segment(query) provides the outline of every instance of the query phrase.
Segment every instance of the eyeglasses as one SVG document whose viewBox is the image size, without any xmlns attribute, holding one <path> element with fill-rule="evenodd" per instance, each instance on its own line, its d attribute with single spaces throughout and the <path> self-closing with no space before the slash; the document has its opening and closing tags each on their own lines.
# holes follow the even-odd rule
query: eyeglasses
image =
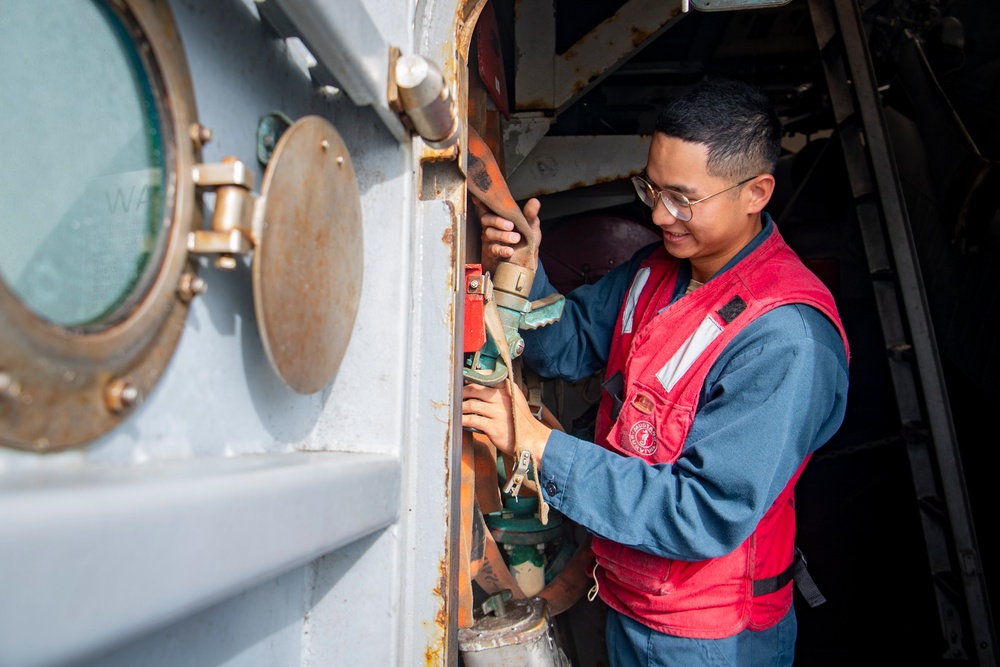
<svg viewBox="0 0 1000 667">
<path fill-rule="evenodd" d="M 634 176 L 631 180 L 640 199 L 653 210 L 658 198 L 663 201 L 666 208 L 671 215 L 681 221 L 690 221 L 693 215 L 692 206 L 747 183 L 757 176 L 752 176 L 720 191 L 692 202 L 685 195 L 667 189 L 657 190 L 646 180 L 641 176 Z"/>
</svg>

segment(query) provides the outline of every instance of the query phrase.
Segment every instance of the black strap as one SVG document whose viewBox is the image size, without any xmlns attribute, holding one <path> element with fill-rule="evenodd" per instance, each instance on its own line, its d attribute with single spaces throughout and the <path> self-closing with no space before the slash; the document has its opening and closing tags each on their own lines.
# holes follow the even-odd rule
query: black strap
<svg viewBox="0 0 1000 667">
<path fill-rule="evenodd" d="M 622 372 L 620 370 L 602 383 L 602 388 L 609 394 L 612 399 L 611 418 L 612 422 L 616 421 L 623 405 L 624 380 Z"/>
<path fill-rule="evenodd" d="M 807 563 L 800 549 L 796 548 L 792 563 L 781 573 L 773 577 L 754 581 L 754 596 L 761 596 L 776 592 L 794 580 L 800 592 L 810 606 L 814 608 L 827 601 L 819 590 L 807 569 Z"/>
</svg>

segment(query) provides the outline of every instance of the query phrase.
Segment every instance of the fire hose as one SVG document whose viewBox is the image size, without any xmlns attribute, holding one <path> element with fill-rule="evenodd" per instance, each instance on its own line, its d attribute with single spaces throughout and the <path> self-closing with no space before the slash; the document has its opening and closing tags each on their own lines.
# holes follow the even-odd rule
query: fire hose
<svg viewBox="0 0 1000 667">
<path fill-rule="evenodd" d="M 528 300 L 535 274 L 536 242 L 531 228 L 510 192 L 492 152 L 484 140 L 470 127 L 468 133 L 467 185 L 469 193 L 490 211 L 512 222 L 520 237 L 511 258 L 498 262 L 494 274 L 468 272 L 466 277 L 467 305 L 472 291 L 480 297 L 477 303 L 482 309 L 483 327 L 479 327 L 479 336 L 470 336 L 467 313 L 467 342 L 463 376 L 466 381 L 493 387 L 505 382 L 512 393 L 515 380 L 513 362 L 524 350 L 524 341 L 519 332 L 551 324 L 560 318 L 565 301 L 562 295 L 554 294 L 534 302 Z M 483 531 L 479 523 L 483 519 L 476 503 L 475 518 L 468 522 L 472 534 L 469 548 L 471 577 L 488 593 L 499 593 L 504 587 L 512 589 L 516 599 L 525 595 L 512 579 L 489 530 Z M 586 572 L 590 560 L 589 541 L 577 548 L 570 564 L 538 594 L 547 602 L 552 615 L 563 612 L 580 598 L 589 582 Z M 532 482 L 527 475 L 537 473 L 538 467 L 529 452 L 520 450 L 515 426 L 515 453 L 503 492 L 516 498 L 522 484 L 537 492 L 539 519 L 543 525 L 547 523 L 548 505 L 543 501 L 539 480 Z M 538 417 L 552 427 L 562 430 L 552 415 L 540 409 Z M 471 495 L 463 484 L 463 496 L 480 496 L 479 488 Z M 471 619 L 471 609 L 467 608 L 460 618 Z M 473 350 L 469 349 L 468 338 L 475 338 Z"/>
</svg>

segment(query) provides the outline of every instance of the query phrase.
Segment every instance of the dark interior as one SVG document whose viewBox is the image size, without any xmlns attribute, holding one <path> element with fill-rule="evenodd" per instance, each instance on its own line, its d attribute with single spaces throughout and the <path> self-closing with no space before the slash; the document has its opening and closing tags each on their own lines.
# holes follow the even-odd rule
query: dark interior
<svg viewBox="0 0 1000 667">
<path fill-rule="evenodd" d="M 901 420 L 873 279 L 851 189 L 852 168 L 840 142 L 844 124 L 836 119 L 808 2 L 794 0 L 780 7 L 718 12 L 691 11 L 554 119 L 549 135 L 651 135 L 657 111 L 676 93 L 703 77 L 725 76 L 750 80 L 771 95 L 788 134 L 789 149 L 779 164 L 777 190 L 768 209 L 789 243 L 834 292 L 852 347 L 850 399 L 842 429 L 813 459 L 797 486 L 800 546 L 828 603 L 810 610 L 797 595 L 799 630 L 796 665 L 981 664 L 984 653 L 971 646 L 970 618 L 991 623 L 988 605 L 962 602 L 964 639 L 948 641 L 937 599 L 944 575 L 931 569 L 908 446 L 907 427 Z M 862 4 L 867 59 L 878 83 L 879 98 L 919 269 L 920 283 L 896 286 L 925 300 L 932 323 L 939 378 L 922 372 L 918 389 L 941 378 L 946 386 L 946 406 L 927 406 L 925 392 L 917 391 L 924 410 L 949 420 L 955 434 L 955 457 L 988 591 L 997 588 L 996 552 L 989 527 L 993 499 L 988 487 L 988 411 L 1000 398 L 1000 349 L 996 344 L 1000 313 L 1000 228 L 995 191 L 1000 153 L 1000 3 L 984 0 L 928 1 L 886 0 Z M 605 270 L 658 237 L 640 203 L 600 207 L 604 192 L 629 193 L 632 185 L 623 179 L 542 196 L 543 241 L 539 252 L 552 280 L 562 290 L 599 279 Z M 557 51 L 564 51 L 621 7 L 617 0 L 585 2 L 556 1 Z M 602 665 L 598 612 L 574 609 L 558 619 L 574 665 Z M 595 392 L 585 382 L 571 386 L 546 381 L 545 398 L 567 429 L 586 435 Z M 491 0 L 497 15 L 511 108 L 515 106 L 513 79 L 516 74 L 513 0 Z M 570 199 L 596 203 L 566 207 Z"/>
</svg>

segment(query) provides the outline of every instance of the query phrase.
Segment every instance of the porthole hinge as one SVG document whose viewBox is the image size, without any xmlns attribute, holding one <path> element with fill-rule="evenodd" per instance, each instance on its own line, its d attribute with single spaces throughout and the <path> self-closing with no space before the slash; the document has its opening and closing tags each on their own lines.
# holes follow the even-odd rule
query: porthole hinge
<svg viewBox="0 0 1000 667">
<path fill-rule="evenodd" d="M 196 165 L 191 172 L 196 187 L 215 189 L 216 200 L 210 228 L 190 231 L 187 243 L 188 251 L 193 254 L 206 255 L 211 254 L 218 255 L 215 261 L 216 268 L 231 269 L 236 267 L 236 256 L 248 255 L 256 244 L 257 238 L 254 225 L 254 214 L 258 197 L 253 193 L 254 175 L 245 164 L 235 158 L 228 157 L 221 163 Z"/>
</svg>

